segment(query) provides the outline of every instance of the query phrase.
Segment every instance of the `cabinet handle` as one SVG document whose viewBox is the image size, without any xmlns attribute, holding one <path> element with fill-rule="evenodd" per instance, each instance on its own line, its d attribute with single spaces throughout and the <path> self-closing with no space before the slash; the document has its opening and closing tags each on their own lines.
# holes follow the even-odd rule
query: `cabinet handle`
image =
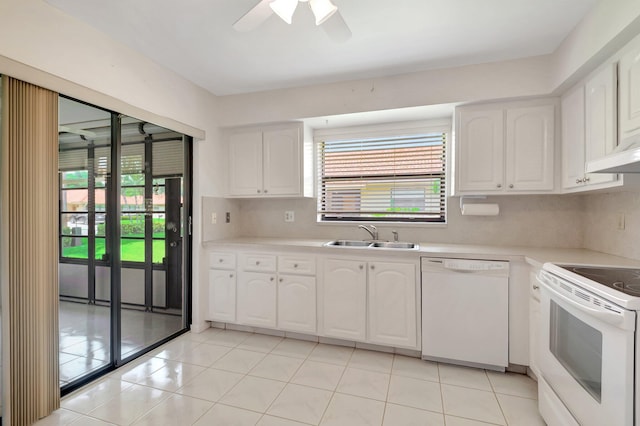
<svg viewBox="0 0 640 426">
<path fill-rule="evenodd" d="M 586 183 L 590 181 L 590 178 L 589 177 L 585 177 L 583 180 L 584 183 Z"/>
<path fill-rule="evenodd" d="M 538 290 L 539 288 L 539 286 L 537 285 L 533 285 L 533 290 Z"/>
<path fill-rule="evenodd" d="M 364 266 L 361 264 L 360 266 L 359 264 L 359 269 L 362 270 Z"/>
<path fill-rule="evenodd" d="M 267 193 L 269 191 L 266 189 L 264 189 L 264 193 Z"/>
<path fill-rule="evenodd" d="M 497 188 L 502 188 L 502 184 L 497 184 Z"/>
<path fill-rule="evenodd" d="M 578 178 L 577 180 L 576 178 L 576 184 L 579 184 L 583 182 L 583 179 Z"/>
<path fill-rule="evenodd" d="M 293 265 L 294 268 L 298 268 L 298 264 L 297 263 Z"/>
<path fill-rule="evenodd" d="M 234 274 L 230 274 L 229 277 L 232 278 L 234 277 Z"/>
<path fill-rule="evenodd" d="M 222 263 L 223 261 L 223 260 L 221 257 L 219 260 L 219 263 Z"/>
<path fill-rule="evenodd" d="M 283 282 L 283 278 L 279 278 L 279 282 Z"/>
<path fill-rule="evenodd" d="M 372 264 L 370 267 L 371 270 L 374 270 L 375 268 L 374 264 L 373 266 Z"/>
<path fill-rule="evenodd" d="M 260 261 L 256 261 L 255 264 L 256 266 L 260 265 Z"/>
<path fill-rule="evenodd" d="M 274 281 L 274 277 L 270 277 L 270 281 Z"/>
<path fill-rule="evenodd" d="M 512 189 L 514 188 L 514 185 L 513 184 L 509 184 L 509 188 Z"/>
<path fill-rule="evenodd" d="M 258 188 L 257 193 L 261 193 L 261 190 L 259 189 Z"/>
</svg>

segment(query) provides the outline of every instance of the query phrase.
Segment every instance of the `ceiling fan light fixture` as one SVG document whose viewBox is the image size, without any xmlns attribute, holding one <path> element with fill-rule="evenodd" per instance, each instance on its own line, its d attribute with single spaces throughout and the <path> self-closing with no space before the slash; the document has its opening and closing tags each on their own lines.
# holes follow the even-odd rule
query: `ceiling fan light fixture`
<svg viewBox="0 0 640 426">
<path fill-rule="evenodd" d="M 321 25 L 327 20 L 337 11 L 337 7 L 329 0 L 309 0 L 309 4 L 316 19 L 316 25 Z"/>
<path fill-rule="evenodd" d="M 271 9 L 283 20 L 288 24 L 292 24 L 292 18 L 298 4 L 298 0 L 275 0 L 270 3 Z"/>
</svg>

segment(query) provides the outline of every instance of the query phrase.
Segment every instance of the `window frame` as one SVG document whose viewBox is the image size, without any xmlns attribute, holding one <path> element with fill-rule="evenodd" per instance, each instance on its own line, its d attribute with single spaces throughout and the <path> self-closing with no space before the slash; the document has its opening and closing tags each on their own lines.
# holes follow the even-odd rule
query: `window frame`
<svg viewBox="0 0 640 426">
<path fill-rule="evenodd" d="M 442 227 L 448 224 L 448 211 L 447 202 L 449 189 L 451 184 L 450 173 L 450 159 L 453 151 L 452 128 L 452 121 L 447 119 L 389 123 L 376 125 L 314 130 L 314 165 L 316 169 L 315 178 L 315 189 L 317 193 L 316 220 L 317 224 L 327 224 L 332 225 L 369 223 L 373 224 L 414 225 L 433 227 Z M 347 217 L 343 218 L 335 217 L 326 218 L 323 212 L 323 180 L 320 153 L 320 144 L 333 141 L 348 140 L 405 137 L 409 137 L 421 134 L 431 134 L 435 133 L 444 133 L 443 155 L 444 159 L 442 175 L 444 186 L 441 192 L 442 219 L 431 220 L 427 218 L 397 218 Z"/>
</svg>

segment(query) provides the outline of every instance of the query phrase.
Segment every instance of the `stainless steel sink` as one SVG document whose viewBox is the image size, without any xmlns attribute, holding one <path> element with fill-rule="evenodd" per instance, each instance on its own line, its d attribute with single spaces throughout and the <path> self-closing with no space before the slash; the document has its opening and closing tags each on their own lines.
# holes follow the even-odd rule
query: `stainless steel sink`
<svg viewBox="0 0 640 426">
<path fill-rule="evenodd" d="M 358 240 L 335 240 L 329 242 L 325 244 L 326 246 L 347 247 L 368 247 L 372 243 L 368 241 Z"/>
<path fill-rule="evenodd" d="M 379 248 L 402 249 L 417 249 L 419 248 L 418 244 L 413 243 L 409 242 L 373 242 L 370 247 L 375 248 Z"/>
<path fill-rule="evenodd" d="M 328 242 L 324 246 L 335 247 L 348 247 L 371 248 L 403 249 L 414 250 L 419 248 L 418 244 L 413 243 L 409 242 L 397 242 L 375 241 L 375 242 L 359 240 L 336 240 Z"/>
</svg>

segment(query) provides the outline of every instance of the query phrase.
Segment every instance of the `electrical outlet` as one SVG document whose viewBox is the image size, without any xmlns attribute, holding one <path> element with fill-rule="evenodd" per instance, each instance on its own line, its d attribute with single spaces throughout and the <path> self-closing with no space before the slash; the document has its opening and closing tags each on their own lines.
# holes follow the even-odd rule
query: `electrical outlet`
<svg viewBox="0 0 640 426">
<path fill-rule="evenodd" d="M 284 218 L 285 222 L 294 222 L 295 220 L 295 218 L 294 211 L 285 211 L 285 213 Z"/>
<path fill-rule="evenodd" d="M 226 212 L 226 216 L 225 219 L 226 223 L 230 223 L 231 221 L 231 217 L 230 212 Z"/>
<path fill-rule="evenodd" d="M 217 213 L 213 212 L 212 214 L 211 212 L 211 224 L 216 224 L 217 222 Z"/>
<path fill-rule="evenodd" d="M 624 230 L 625 228 L 625 214 L 623 213 L 618 213 L 617 220 L 617 229 L 620 230 Z"/>
</svg>

